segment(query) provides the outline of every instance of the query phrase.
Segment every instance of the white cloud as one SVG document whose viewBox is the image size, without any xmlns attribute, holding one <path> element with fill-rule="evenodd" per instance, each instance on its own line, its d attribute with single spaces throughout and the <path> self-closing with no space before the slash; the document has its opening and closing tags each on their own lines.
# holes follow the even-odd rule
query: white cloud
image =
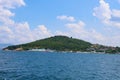
<svg viewBox="0 0 120 80">
<path fill-rule="evenodd" d="M 76 38 L 84 40 L 89 41 L 93 43 L 103 43 L 104 39 L 105 39 L 103 35 L 95 30 L 93 29 L 86 29 L 85 25 L 86 25 L 83 21 L 79 21 L 74 23 L 68 23 L 64 25 L 66 26 L 68 30 L 66 31 L 57 31 L 56 34 L 59 35 L 66 35 L 67 36 Z"/>
<path fill-rule="evenodd" d="M 5 24 L 13 24 L 15 22 L 9 18 L 13 16 L 15 16 L 13 15 L 15 14 L 10 11 L 9 10 L 0 8 L 0 22 L 1 22 Z"/>
<path fill-rule="evenodd" d="M 6 26 L 0 26 L 0 42 L 5 43 L 9 43 L 9 41 L 13 41 L 12 40 L 13 36 L 12 38 L 13 33 L 12 33 L 11 29 L 10 29 Z"/>
<path fill-rule="evenodd" d="M 82 30 L 85 25 L 85 23 L 81 21 L 77 22 L 79 23 L 70 23 L 66 24 L 67 27 L 77 32 L 79 32 L 79 30 Z"/>
<path fill-rule="evenodd" d="M 21 7 L 19 6 L 24 6 L 25 4 L 24 0 L 0 0 L 0 4 L 1 6 L 0 7 L 9 9 L 12 8 L 16 8 L 16 6 Z"/>
<path fill-rule="evenodd" d="M 71 21 L 69 22 L 74 22 L 75 20 L 75 18 L 71 16 L 61 15 L 62 16 L 57 16 L 57 19 L 62 20 Z"/>
<path fill-rule="evenodd" d="M 66 25 L 70 31 L 71 35 L 75 36 L 77 38 L 89 41 L 94 43 L 95 41 L 96 43 L 99 42 L 100 44 L 100 41 L 104 40 L 103 35 L 99 33 L 93 29 L 90 30 L 85 28 L 85 23 L 81 21 L 77 22 L 79 23 L 71 23 Z"/>
<path fill-rule="evenodd" d="M 94 12 L 93 15 L 102 20 L 104 23 L 110 19 L 111 19 L 111 12 L 109 4 L 104 1 L 105 0 L 101 0 L 99 1 L 100 5 L 99 7 L 94 8 Z"/>
<path fill-rule="evenodd" d="M 25 4 L 23 0 L 0 0 L 0 22 L 1 22 L 5 25 L 14 24 L 14 21 L 11 19 L 9 19 L 15 15 L 15 14 L 9 10 L 11 9 L 22 6 L 26 5 Z"/>
<path fill-rule="evenodd" d="M 11 12 L 11 9 L 15 9 L 17 7 L 24 6 L 25 4 L 24 0 L 11 0 L 13 1 L 7 0 L 0 0 L 0 43 L 8 43 L 17 44 L 29 42 L 34 40 L 47 37 L 51 35 L 50 31 L 43 25 L 38 26 L 38 27 L 33 30 L 31 30 L 29 24 L 26 22 L 20 23 L 22 22 L 16 22 L 10 18 L 15 16 L 15 13 Z"/>
<path fill-rule="evenodd" d="M 46 25 L 40 25 L 32 31 L 33 33 L 35 38 L 38 39 L 39 39 L 52 36 L 52 33 L 47 29 L 48 28 L 44 26 Z"/>
<path fill-rule="evenodd" d="M 116 21 L 119 17 L 120 20 L 120 10 L 114 9 L 110 9 L 110 7 L 109 3 L 107 3 L 103 0 L 101 0 L 99 1 L 100 5 L 99 6 L 94 8 L 94 10 L 93 15 L 99 19 L 105 24 L 109 26 L 114 26 L 120 28 L 120 21 Z M 116 20 L 114 20 L 115 18 Z"/>
<path fill-rule="evenodd" d="M 116 17 L 120 18 L 120 10 L 113 9 L 112 12 L 112 16 L 115 17 Z"/>
<path fill-rule="evenodd" d="M 120 46 L 120 40 L 119 42 L 120 39 L 119 33 L 120 34 L 119 32 L 115 34 L 112 34 L 113 33 L 115 32 L 111 31 L 112 32 L 108 31 L 110 32 L 108 33 L 112 33 L 108 35 L 110 36 L 101 33 L 97 31 L 94 29 L 87 29 L 85 25 L 87 25 L 82 21 L 80 21 L 76 23 L 69 23 L 64 25 L 66 26 L 68 30 L 66 31 L 56 31 L 56 33 L 54 34 L 61 35 L 66 35 L 67 36 L 76 38 L 88 41 L 92 43 L 93 43 L 97 44 L 95 43 L 111 46 Z M 107 32 L 106 29 L 105 31 Z"/>
<path fill-rule="evenodd" d="M 5 43 L 12 43 L 16 44 L 25 43 L 40 39 L 51 36 L 52 34 L 44 25 L 40 25 L 36 28 L 32 30 L 30 28 L 28 23 L 26 22 L 22 23 L 15 23 L 14 25 L 10 26 L 6 27 L 8 26 L 0 26 L 0 34 L 1 32 L 0 36 L 1 40 L 0 38 L 0 42 Z"/>
<path fill-rule="evenodd" d="M 71 37 L 82 39 L 93 43 L 97 43 L 105 45 L 114 46 L 120 46 L 120 37 L 118 35 L 120 34 L 119 32 L 115 34 L 113 33 L 117 30 L 113 31 L 113 29 L 111 33 L 110 31 L 110 34 L 106 35 L 108 34 L 101 33 L 94 29 L 87 29 L 86 27 L 87 23 L 86 25 L 83 21 L 80 21 L 76 22 L 70 22 L 64 25 L 68 28 L 67 29 L 66 31 L 58 31 L 60 30 L 56 31 L 56 33 L 54 34 L 61 35 L 65 35 L 70 37 L 73 36 Z M 119 16 L 119 10 L 114 9 L 112 10 L 111 11 L 109 4 L 104 2 L 104 0 L 100 0 L 100 6 L 95 8 L 94 7 L 94 11 L 93 15 L 100 19 L 103 23 L 109 25 L 109 26 L 113 26 L 113 25 L 118 27 L 119 25 L 120 27 L 120 25 L 116 20 L 116 22 L 113 20 L 112 19 L 116 17 L 118 18 Z M 108 30 L 104 30 L 106 33 L 109 32 Z M 112 27 L 107 27 L 110 28 L 114 28 Z"/>
<path fill-rule="evenodd" d="M 46 29 L 45 25 L 39 25 L 37 29 L 38 30 L 42 31 L 41 32 L 45 34 L 49 34 L 49 32 L 47 28 Z"/>
</svg>

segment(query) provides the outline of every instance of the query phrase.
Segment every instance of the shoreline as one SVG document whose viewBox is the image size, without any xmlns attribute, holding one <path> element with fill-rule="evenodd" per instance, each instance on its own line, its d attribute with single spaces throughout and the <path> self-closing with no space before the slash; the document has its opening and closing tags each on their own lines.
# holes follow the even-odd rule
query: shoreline
<svg viewBox="0 0 120 80">
<path fill-rule="evenodd" d="M 81 53 L 88 54 L 86 53 L 97 54 L 120 54 L 120 53 L 110 53 L 100 52 L 90 51 L 92 52 L 83 51 L 85 52 L 79 51 L 61 51 L 51 50 L 47 50 L 43 49 L 45 50 L 41 49 L 43 50 L 39 49 L 27 50 L 10 50 L 6 49 L 8 50 L 1 50 L 4 51 L 16 51 L 21 52 L 19 51 L 24 51 L 37 52 L 49 52 L 53 53 L 51 52 L 64 53 L 76 53 L 74 54 L 79 53 L 77 54 Z"/>
</svg>

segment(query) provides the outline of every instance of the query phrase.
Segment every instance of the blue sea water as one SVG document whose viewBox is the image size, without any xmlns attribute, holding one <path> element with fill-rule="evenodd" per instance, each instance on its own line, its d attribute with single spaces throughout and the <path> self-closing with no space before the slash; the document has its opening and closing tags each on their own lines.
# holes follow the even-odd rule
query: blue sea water
<svg viewBox="0 0 120 80">
<path fill-rule="evenodd" d="M 120 80 L 120 55 L 118 54 L 100 54 L 82 53 L 81 54 L 75 53 L 63 53 L 51 52 L 53 53 L 47 52 L 37 52 L 23 51 L 19 52 L 15 51 L 0 51 L 0 80 Z"/>
</svg>

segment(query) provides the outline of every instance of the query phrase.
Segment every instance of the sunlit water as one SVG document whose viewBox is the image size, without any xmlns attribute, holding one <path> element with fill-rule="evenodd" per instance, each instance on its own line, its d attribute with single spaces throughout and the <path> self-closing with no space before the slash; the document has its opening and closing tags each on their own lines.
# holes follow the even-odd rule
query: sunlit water
<svg viewBox="0 0 120 80">
<path fill-rule="evenodd" d="M 96 54 L 86 53 L 82 54 L 72 53 L 60 53 L 52 52 L 54 53 L 44 52 L 32 52 L 24 51 L 20 52 L 12 51 L 0 51 L 0 80 L 120 80 L 120 55 L 118 54 L 110 55 L 112 54 Z"/>
</svg>

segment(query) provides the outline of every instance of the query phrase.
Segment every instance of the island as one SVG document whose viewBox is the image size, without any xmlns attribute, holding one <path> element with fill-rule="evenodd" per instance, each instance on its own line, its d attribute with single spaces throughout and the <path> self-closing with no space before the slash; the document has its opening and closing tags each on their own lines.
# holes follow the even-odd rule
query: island
<svg viewBox="0 0 120 80">
<path fill-rule="evenodd" d="M 26 52 L 26 50 L 33 51 L 52 51 L 50 52 L 54 51 L 61 52 L 59 51 L 70 52 L 90 52 L 99 53 L 97 52 L 104 53 L 120 53 L 120 47 L 116 47 L 106 46 L 98 44 L 93 44 L 89 42 L 82 40 L 70 37 L 58 35 L 59 36 L 55 36 L 39 40 L 33 41 L 35 42 L 25 43 L 27 44 L 14 45 L 3 48 L 3 50 L 10 50 L 21 51 L 25 50 Z"/>
</svg>

